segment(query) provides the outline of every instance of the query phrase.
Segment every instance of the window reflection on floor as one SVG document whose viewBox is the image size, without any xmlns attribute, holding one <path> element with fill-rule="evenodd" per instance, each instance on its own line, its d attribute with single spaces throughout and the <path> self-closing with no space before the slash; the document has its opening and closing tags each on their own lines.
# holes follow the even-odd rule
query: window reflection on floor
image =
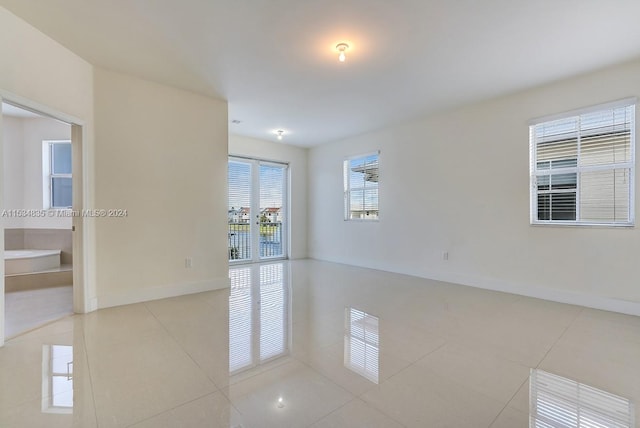
<svg viewBox="0 0 640 428">
<path fill-rule="evenodd" d="M 257 265 L 230 270 L 231 286 L 229 300 L 229 371 L 232 375 L 289 354 L 290 328 L 290 293 L 283 263 Z"/>
<path fill-rule="evenodd" d="M 377 384 L 379 380 L 379 318 L 351 307 L 346 307 L 345 312 L 344 358 L 344 365 L 349 369 Z"/>
<path fill-rule="evenodd" d="M 532 428 L 553 428 L 557 427 L 570 428 L 597 428 L 601 427 L 614 428 L 632 428 L 634 424 L 633 407 L 629 400 L 596 388 L 556 375 L 537 369 L 532 369 L 530 377 L 530 415 Z"/>
<path fill-rule="evenodd" d="M 63 345 L 43 345 L 42 382 L 42 412 L 47 413 L 69 414 L 73 413 L 73 346 Z"/>
</svg>

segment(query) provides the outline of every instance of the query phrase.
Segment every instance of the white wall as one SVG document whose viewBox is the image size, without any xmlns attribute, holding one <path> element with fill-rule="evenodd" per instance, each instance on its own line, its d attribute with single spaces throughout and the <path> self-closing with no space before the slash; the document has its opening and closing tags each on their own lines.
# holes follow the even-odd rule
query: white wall
<svg viewBox="0 0 640 428">
<path fill-rule="evenodd" d="M 60 113 L 68 117 L 76 118 L 83 124 L 85 161 L 88 171 L 92 171 L 93 153 L 93 67 L 87 62 L 3 8 L 0 8 L 0 27 L 4 36 L 0 39 L 0 96 L 7 99 L 44 110 L 49 113 Z M 79 298 L 90 303 L 97 292 L 94 274 L 95 244 L 92 219 L 87 219 L 82 221 L 82 228 L 89 257 L 84 261 L 87 274 L 86 295 Z M 87 207 L 92 207 L 93 187 L 93 175 L 88 173 L 84 202 Z M 0 264 L 0 278 L 4 278 L 4 265 Z M 0 331 L 3 331 L 3 317 L 0 317 Z M 0 250 L 4 250 L 4 242 L 0 239 Z M 0 292 L 0 305 L 3 305 L 3 294 Z M 0 195 L 0 205 L 5 205 L 1 194 Z M 2 334 L 0 334 L 0 346 L 2 343 Z M 3 228 L 6 222 L 2 221 Z"/>
<path fill-rule="evenodd" d="M 640 250 L 640 231 L 636 228 L 599 228 L 529 226 L 529 178 L 528 121 L 534 118 L 640 94 L 640 60 L 615 67 L 386 129 L 311 149 L 309 153 L 310 225 L 309 255 L 315 258 L 403 273 L 640 314 L 640 264 L 636 261 Z M 380 222 L 345 222 L 342 217 L 343 207 L 342 162 L 345 156 L 367 153 L 380 148 Z M 443 261 L 442 251 L 449 251 L 449 261 Z"/>
<path fill-rule="evenodd" d="M 3 209 L 9 209 L 22 208 L 24 205 L 24 191 L 23 180 L 24 174 L 23 123 L 22 119 L 4 116 L 3 121 L 2 133 L 4 156 L 3 165 L 4 171 L 2 176 L 4 195 L 4 202 Z M 7 228 L 22 228 L 24 223 L 23 218 L 19 217 L 4 217 L 4 226 Z"/>
<path fill-rule="evenodd" d="M 223 102 L 122 75 L 99 70 L 6 10 L 0 7 L 0 29 L 11 37 L 0 37 L 0 96 L 51 113 L 58 113 L 77 119 L 83 126 L 83 159 L 86 170 L 83 208 L 123 208 L 128 210 L 128 218 L 81 219 L 88 256 L 83 262 L 88 277 L 87 300 L 89 309 L 181 294 L 228 285 L 226 223 L 227 105 Z M 184 257 L 193 257 L 193 269 L 184 269 Z M 94 102 L 95 123 L 100 125 L 94 136 Z M 4 276 L 4 266 L 0 262 L 0 277 Z M 0 332 L 4 320 L 0 316 Z M 5 248 L 0 239 L 0 251 Z M 0 306 L 4 295 L 0 292 Z"/>
<path fill-rule="evenodd" d="M 110 306 L 228 286 L 227 237 L 227 103 L 221 101 L 120 74 L 95 68 L 96 207 L 107 209 L 126 209 L 129 215 L 124 218 L 96 219 L 98 302 L 100 307 Z M 193 258 L 193 268 L 185 268 L 186 257 Z"/>
<path fill-rule="evenodd" d="M 289 163 L 290 220 L 290 259 L 298 259 L 307 257 L 307 149 L 299 147 L 282 144 L 235 135 L 229 135 L 229 154 L 254 158 L 264 160 L 268 160 Z"/>
<path fill-rule="evenodd" d="M 18 209 L 43 210 L 43 140 L 71 140 L 71 130 L 70 125 L 48 118 L 25 118 L 5 117 L 4 133 L 5 165 L 4 179 L 5 193 L 5 209 Z M 30 228 L 71 229 L 71 217 L 28 216 L 30 217 L 8 217 L 5 224 L 6 228 Z"/>
</svg>

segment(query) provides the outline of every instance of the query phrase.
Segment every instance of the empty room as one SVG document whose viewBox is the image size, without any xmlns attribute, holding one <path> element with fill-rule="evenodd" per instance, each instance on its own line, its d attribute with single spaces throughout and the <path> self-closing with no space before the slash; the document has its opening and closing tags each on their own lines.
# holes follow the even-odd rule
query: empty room
<svg viewBox="0 0 640 428">
<path fill-rule="evenodd" d="M 640 428 L 640 233 L 637 228 L 636 120 L 640 93 L 640 3 L 635 0 L 488 1 L 404 0 L 295 1 L 291 0 L 110 0 L 0 0 L 0 177 L 3 270 L 0 275 L 0 427 L 187 427 L 266 428 L 273 427 Z"/>
</svg>

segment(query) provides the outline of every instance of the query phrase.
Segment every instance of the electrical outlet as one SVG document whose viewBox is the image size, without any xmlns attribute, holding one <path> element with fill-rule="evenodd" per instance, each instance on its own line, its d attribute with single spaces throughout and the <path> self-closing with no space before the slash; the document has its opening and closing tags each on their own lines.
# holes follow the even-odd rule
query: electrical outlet
<svg viewBox="0 0 640 428">
<path fill-rule="evenodd" d="M 192 259 L 191 257 L 187 257 L 186 259 L 185 257 L 185 268 L 192 268 L 193 262 L 192 264 Z"/>
<path fill-rule="evenodd" d="M 445 261 L 448 261 L 449 257 L 449 252 L 447 251 L 443 251 L 442 255 L 442 259 Z"/>
</svg>

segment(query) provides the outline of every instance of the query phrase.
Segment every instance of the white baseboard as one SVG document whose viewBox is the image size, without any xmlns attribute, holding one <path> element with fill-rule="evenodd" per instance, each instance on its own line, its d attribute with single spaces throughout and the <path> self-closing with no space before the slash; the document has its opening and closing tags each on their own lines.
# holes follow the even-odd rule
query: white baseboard
<svg viewBox="0 0 640 428">
<path fill-rule="evenodd" d="M 592 294 L 540 286 L 515 283 L 494 278 L 481 277 L 450 272 L 432 272 L 401 271 L 388 266 L 373 266 L 362 264 L 353 264 L 315 257 L 313 259 L 362 267 L 418 277 L 496 291 L 503 292 L 552 301 L 631 315 L 640 316 L 640 302 L 630 301 Z"/>
<path fill-rule="evenodd" d="M 97 306 L 99 309 L 149 301 L 214 290 L 229 288 L 230 286 L 229 278 L 224 277 L 211 280 L 190 283 L 158 286 L 118 293 L 108 294 L 98 297 L 97 302 Z"/>
<path fill-rule="evenodd" d="M 539 286 L 516 284 L 511 282 L 490 278 L 472 277 L 464 275 L 454 274 L 441 274 L 439 275 L 433 275 L 432 279 L 490 290 L 509 293 L 562 303 L 621 313 L 631 315 L 640 316 L 640 302 L 629 301 L 591 294 Z"/>
</svg>

